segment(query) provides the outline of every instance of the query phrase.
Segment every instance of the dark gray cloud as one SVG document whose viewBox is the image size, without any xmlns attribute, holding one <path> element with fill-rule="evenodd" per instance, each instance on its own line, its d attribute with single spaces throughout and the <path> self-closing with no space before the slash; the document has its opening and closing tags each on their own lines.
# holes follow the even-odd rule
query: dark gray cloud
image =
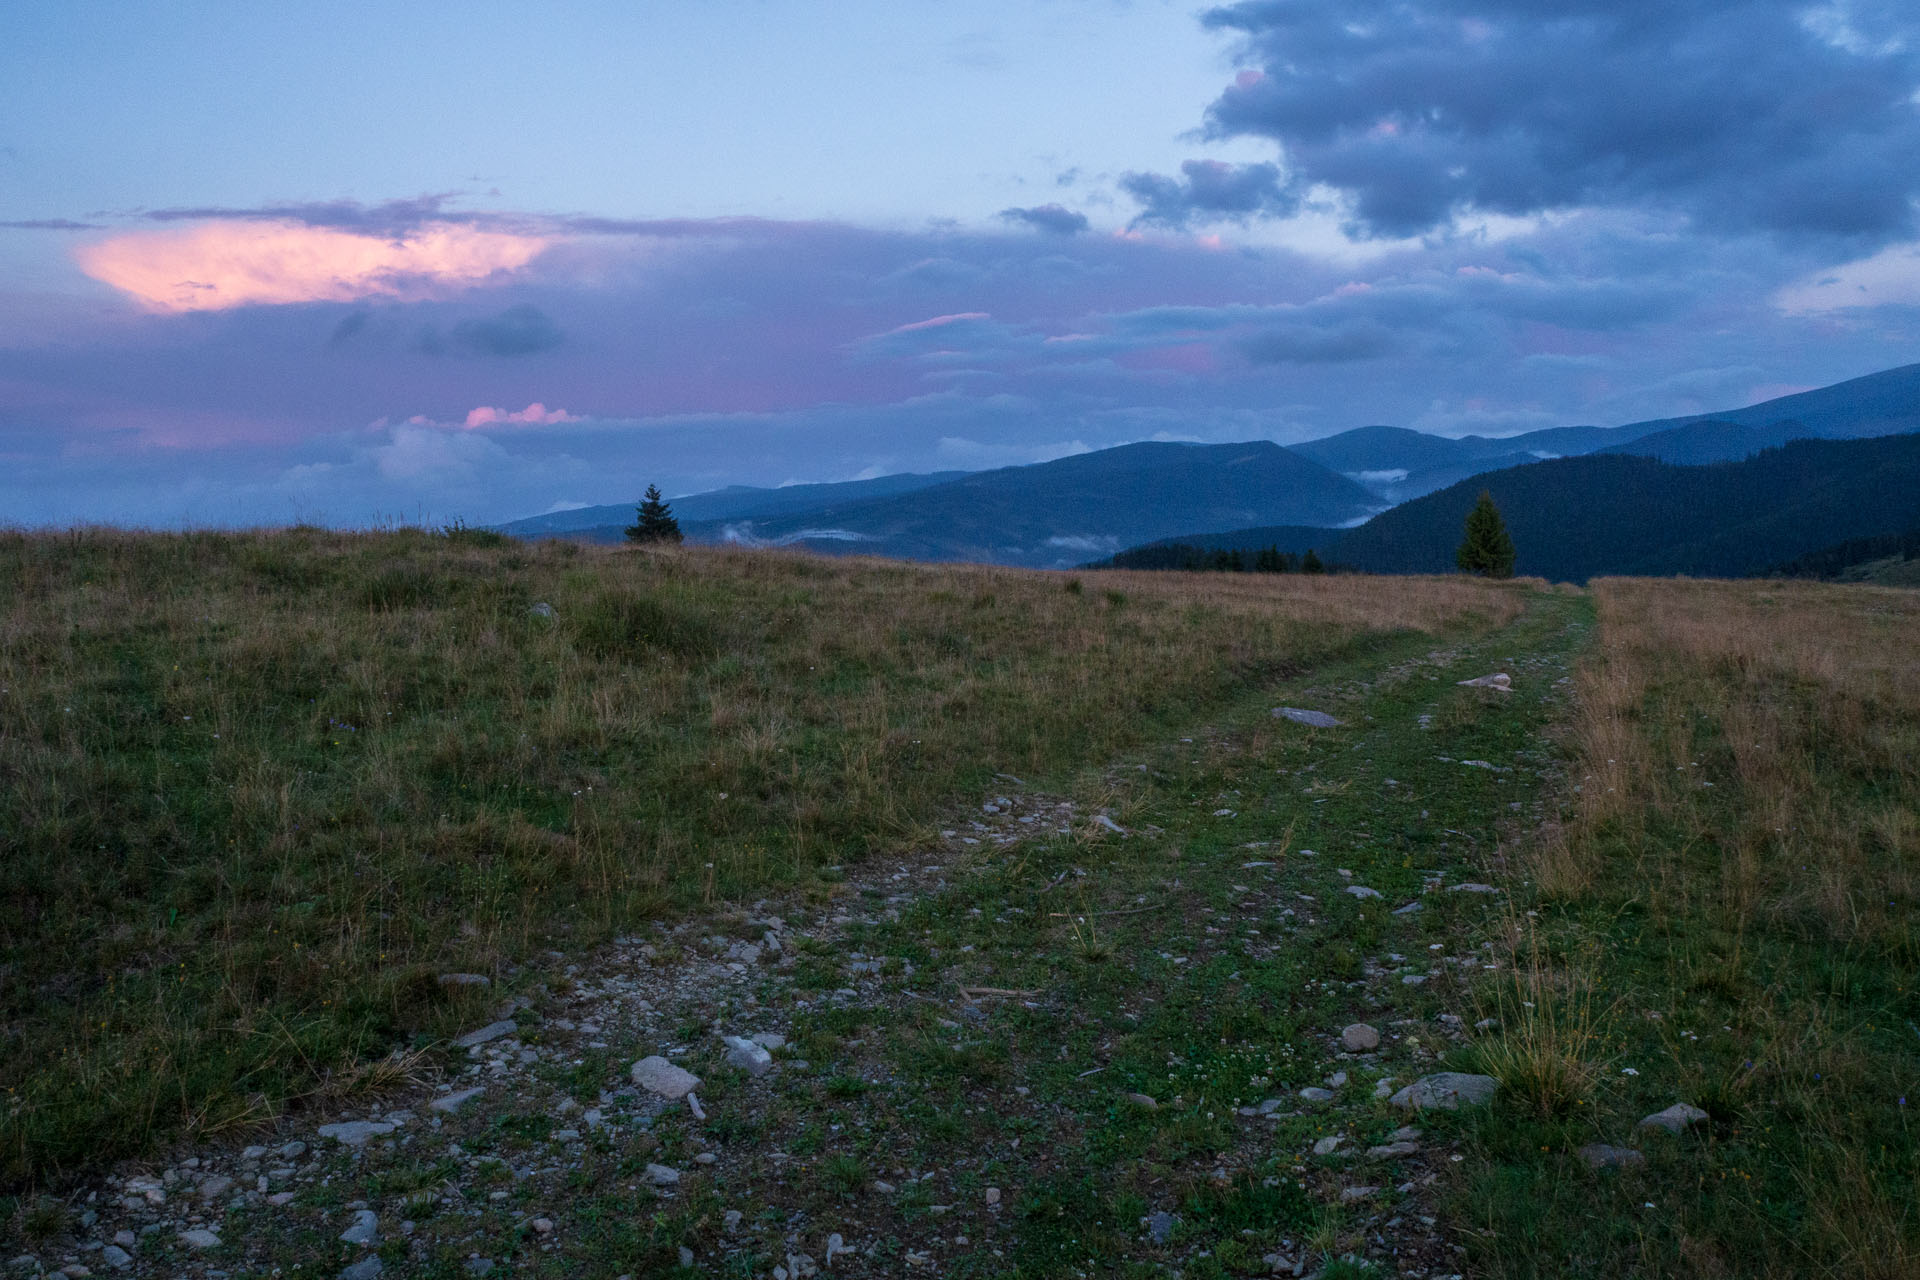
<svg viewBox="0 0 1920 1280">
<path fill-rule="evenodd" d="M 1177 229 L 1196 223 L 1227 221 L 1243 222 L 1256 215 L 1287 216 L 1298 208 L 1298 199 L 1284 185 L 1279 167 L 1270 163 L 1235 165 L 1209 160 L 1184 161 L 1181 179 L 1146 173 L 1127 173 L 1120 181 L 1121 187 L 1144 207 L 1135 224 L 1155 224 Z"/>
<path fill-rule="evenodd" d="M 329 337 L 328 345 L 335 348 L 345 345 L 361 334 L 366 328 L 371 318 L 371 312 L 364 309 L 352 311 L 338 322 Z"/>
<path fill-rule="evenodd" d="M 1246 340 L 1240 349 L 1255 364 L 1317 364 L 1340 363 L 1380 358 L 1394 353 L 1398 345 L 1395 336 L 1382 325 L 1354 325 L 1327 329 L 1301 324 L 1268 329 Z"/>
<path fill-rule="evenodd" d="M 556 349 L 565 341 L 564 333 L 542 310 L 530 304 L 518 304 L 486 319 L 464 320 L 454 325 L 451 334 L 453 347 L 471 355 L 507 357 L 531 355 Z"/>
<path fill-rule="evenodd" d="M 1709 230 L 1879 242 L 1911 234 L 1920 179 L 1920 18 L 1910 4 L 1879 0 L 1839 0 L 1820 7 L 1777 0 L 1248 0 L 1209 11 L 1208 25 L 1242 35 L 1250 70 L 1210 106 L 1210 136 L 1268 138 L 1282 147 L 1285 178 L 1263 186 L 1257 213 L 1323 185 L 1350 199 L 1354 234 L 1399 236 L 1427 232 L 1470 210 L 1516 215 L 1580 206 L 1652 207 L 1681 212 Z M 1175 225 L 1205 205 L 1190 172 L 1188 182 L 1137 174 L 1122 185 L 1146 207 L 1142 217 Z"/>
<path fill-rule="evenodd" d="M 0 221 L 0 229 L 27 230 L 89 230 L 100 229 L 100 224 L 82 222 L 64 218 Z"/>
<path fill-rule="evenodd" d="M 146 221 L 169 222 L 224 220 L 296 222 L 304 225 L 375 234 L 400 234 L 430 222 L 489 222 L 498 220 L 498 215 L 452 210 L 445 207 L 460 194 L 448 192 L 385 201 L 370 205 L 352 200 L 276 203 L 245 207 L 213 206 L 174 207 L 136 211 L 136 216 Z"/>
<path fill-rule="evenodd" d="M 1070 210 L 1058 204 L 1050 204 L 1032 207 L 1014 207 L 1003 210 L 999 215 L 1004 220 L 1053 234 L 1070 235 L 1086 232 L 1090 222 L 1085 214 Z"/>
</svg>

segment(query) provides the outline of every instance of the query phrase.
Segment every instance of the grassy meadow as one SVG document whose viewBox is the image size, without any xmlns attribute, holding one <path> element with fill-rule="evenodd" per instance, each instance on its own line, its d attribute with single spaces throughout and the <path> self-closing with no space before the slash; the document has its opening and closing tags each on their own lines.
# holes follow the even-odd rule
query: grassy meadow
<svg viewBox="0 0 1920 1280">
<path fill-rule="evenodd" d="M 1508 1030 L 1486 1048 L 1511 1097 L 1479 1130 L 1479 1173 L 1464 1183 L 1456 1207 L 1486 1276 L 1538 1276 L 1548 1258 L 1566 1275 L 1913 1277 L 1920 1268 L 1920 818 L 1920 593 L 1870 587 L 1613 579 L 1595 582 L 1599 645 L 1581 670 L 1570 740 L 1578 783 L 1564 824 L 1525 844 L 1519 870 L 1534 881 L 1538 916 L 1517 919 L 1512 933 L 1525 978 L 1503 1003 Z M 1635 1137 L 1635 1121 L 1679 1099 L 1699 1105 L 1711 1119 L 1685 1138 Z M 1647 1165 L 1592 1179 L 1572 1153 L 1592 1141 L 1643 1144 Z"/>
<path fill-rule="evenodd" d="M 243 1130 L 306 1098 L 342 1098 L 408 1069 L 388 1053 L 466 1029 L 496 998 L 436 981 L 450 971 L 507 979 L 547 948 L 583 948 L 657 915 L 804 881 L 818 869 L 927 840 L 943 815 L 998 773 L 1061 778 L 1289 677 L 1412 633 L 1478 635 L 1513 620 L 1527 588 L 1463 580 L 1037 573 L 709 550 L 649 551 L 518 544 L 467 531 L 349 535 L 300 529 L 267 533 L 0 535 L 0 1185 L 36 1186 L 176 1138 Z"/>
</svg>

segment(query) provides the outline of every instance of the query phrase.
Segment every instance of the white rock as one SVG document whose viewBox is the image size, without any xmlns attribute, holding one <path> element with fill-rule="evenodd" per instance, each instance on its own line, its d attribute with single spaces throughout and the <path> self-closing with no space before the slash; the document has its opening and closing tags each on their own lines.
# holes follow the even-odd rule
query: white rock
<svg viewBox="0 0 1920 1280">
<path fill-rule="evenodd" d="M 1498 1080 L 1490 1076 L 1465 1073 L 1443 1072 L 1422 1077 L 1393 1095 L 1390 1100 L 1391 1104 L 1402 1108 L 1456 1110 L 1462 1105 L 1480 1105 L 1490 1102 L 1499 1087 Z"/>
<path fill-rule="evenodd" d="M 451 987 L 491 987 L 491 979 L 485 975 L 469 973 L 448 973 L 439 975 L 437 980 L 440 985 Z"/>
<path fill-rule="evenodd" d="M 1379 1032 L 1368 1023 L 1354 1023 L 1344 1028 L 1341 1034 L 1342 1044 L 1349 1052 L 1367 1052 L 1377 1048 L 1381 1039 Z"/>
<path fill-rule="evenodd" d="M 370 1246 L 378 1242 L 378 1216 L 371 1210 L 363 1209 L 356 1211 L 354 1223 L 341 1233 L 338 1238 L 345 1243 L 366 1246 Z"/>
<path fill-rule="evenodd" d="M 728 1047 L 727 1062 L 731 1065 L 741 1068 L 756 1077 L 764 1075 L 773 1065 L 772 1057 L 767 1048 L 748 1038 L 722 1034 L 721 1039 Z"/>
<path fill-rule="evenodd" d="M 770 1051 L 776 1051 L 786 1046 L 787 1040 L 782 1034 L 769 1032 L 759 1032 L 749 1038 L 755 1043 Z"/>
<path fill-rule="evenodd" d="M 1479 894 L 1496 894 L 1501 891 L 1493 886 L 1483 883 L 1470 882 L 1450 886 L 1448 892 L 1461 892 Z"/>
<path fill-rule="evenodd" d="M 182 1242 L 195 1249 L 217 1248 L 221 1243 L 220 1237 L 212 1231 L 202 1228 L 181 1231 L 178 1237 Z"/>
<path fill-rule="evenodd" d="M 1315 710 L 1287 707 L 1273 708 L 1272 716 L 1312 727 L 1339 727 L 1343 722 L 1326 713 Z"/>
<path fill-rule="evenodd" d="M 700 1085 L 700 1079 L 656 1054 L 636 1062 L 631 1071 L 631 1077 L 635 1085 L 664 1098 L 677 1099 L 685 1096 Z"/>
<path fill-rule="evenodd" d="M 132 1265 L 133 1259 L 125 1250 L 115 1244 L 109 1244 L 104 1246 L 101 1252 L 102 1261 L 108 1265 L 117 1269 L 124 1269 Z"/>
<path fill-rule="evenodd" d="M 504 1037 L 514 1035 L 518 1030 L 518 1024 L 511 1020 L 501 1020 L 464 1035 L 453 1041 L 456 1047 L 471 1049 Z"/>
<path fill-rule="evenodd" d="M 1656 1127 L 1676 1135 L 1682 1134 L 1692 1125 L 1704 1122 L 1710 1118 L 1704 1110 L 1684 1102 L 1679 1102 L 1662 1111 L 1644 1117 L 1637 1127 L 1645 1128 Z"/>
<path fill-rule="evenodd" d="M 318 1128 L 317 1135 L 351 1146 L 359 1146 L 371 1138 L 391 1134 L 397 1127 L 391 1123 L 368 1121 L 356 1121 L 323 1125 Z"/>
<path fill-rule="evenodd" d="M 374 1280 L 382 1274 L 384 1267 L 382 1260 L 378 1255 L 370 1255 L 343 1269 L 339 1274 L 339 1280 Z"/>
<path fill-rule="evenodd" d="M 482 1087 L 474 1087 L 456 1091 L 433 1099 L 428 1105 L 431 1111 L 447 1114 L 455 1113 L 466 1103 L 484 1092 Z"/>
<path fill-rule="evenodd" d="M 1319 1140 L 1314 1144 L 1313 1151 L 1315 1155 L 1325 1156 L 1333 1153 L 1344 1141 L 1344 1135 L 1330 1135 Z"/>
<path fill-rule="evenodd" d="M 1330 1090 L 1318 1087 L 1308 1087 L 1300 1090 L 1298 1096 L 1309 1102 L 1318 1103 L 1330 1101 L 1334 1099 L 1336 1095 Z"/>
<path fill-rule="evenodd" d="M 654 1185 L 672 1185 L 679 1182 L 682 1175 L 677 1169 L 653 1163 L 648 1163 L 645 1169 L 645 1176 L 648 1182 Z"/>
<path fill-rule="evenodd" d="M 1362 885 L 1350 885 L 1345 888 L 1344 892 L 1358 899 L 1377 899 L 1382 897 L 1379 891 Z"/>
<path fill-rule="evenodd" d="M 1506 673 L 1494 673 L 1480 677 L 1456 682 L 1458 686 L 1491 688 L 1500 692 L 1511 692 L 1511 677 Z"/>
</svg>

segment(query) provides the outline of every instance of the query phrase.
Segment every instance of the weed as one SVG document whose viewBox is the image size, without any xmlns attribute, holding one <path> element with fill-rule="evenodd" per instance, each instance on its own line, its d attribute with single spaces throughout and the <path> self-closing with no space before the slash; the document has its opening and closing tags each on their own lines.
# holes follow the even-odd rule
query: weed
<svg viewBox="0 0 1920 1280">
<path fill-rule="evenodd" d="M 851 1154 L 836 1154 L 823 1161 L 819 1168 L 819 1174 L 825 1185 L 842 1195 L 851 1195 L 863 1189 L 868 1181 L 866 1165 L 859 1157 Z"/>
<path fill-rule="evenodd" d="M 1505 981 L 1495 984 L 1493 999 L 1476 1010 L 1478 1016 L 1498 1019 L 1498 1032 L 1476 1042 L 1468 1052 L 1469 1059 L 1481 1072 L 1499 1079 L 1504 1097 L 1544 1118 L 1561 1117 L 1588 1103 L 1607 1064 L 1604 1010 L 1595 1010 L 1593 996 L 1577 970 L 1558 979 L 1536 967 L 1512 966 Z"/>
</svg>

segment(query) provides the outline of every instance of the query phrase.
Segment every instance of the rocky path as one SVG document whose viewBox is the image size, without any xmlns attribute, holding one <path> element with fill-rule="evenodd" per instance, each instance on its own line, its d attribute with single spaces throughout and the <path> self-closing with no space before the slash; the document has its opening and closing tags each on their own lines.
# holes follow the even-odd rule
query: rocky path
<svg viewBox="0 0 1920 1280">
<path fill-rule="evenodd" d="M 494 1020 L 414 1071 L 419 1079 L 349 1113 L 293 1117 L 273 1133 L 117 1174 L 76 1198 L 71 1227 L 12 1260 L 9 1274 L 198 1276 L 687 1276 L 1442 1275 L 1459 1272 L 1458 1244 L 1438 1205 L 1457 1164 L 1451 1108 L 1481 1102 L 1488 1082 L 1461 1067 L 1475 1035 L 1495 1033 L 1480 992 L 1501 971 L 1514 921 L 1500 848 L 1549 816 L 1557 760 L 1544 737 L 1589 622 L 1584 599 L 1546 594 L 1510 629 L 1440 650 L 1413 638 L 1269 694 L 1213 727 L 1048 791 L 1004 774 L 949 821 L 936 846 L 826 874 L 804 892 L 653 928 L 586 956 L 553 956 L 543 979 L 500 992 Z M 1512 688 L 1457 683 L 1499 671 Z"/>
</svg>

